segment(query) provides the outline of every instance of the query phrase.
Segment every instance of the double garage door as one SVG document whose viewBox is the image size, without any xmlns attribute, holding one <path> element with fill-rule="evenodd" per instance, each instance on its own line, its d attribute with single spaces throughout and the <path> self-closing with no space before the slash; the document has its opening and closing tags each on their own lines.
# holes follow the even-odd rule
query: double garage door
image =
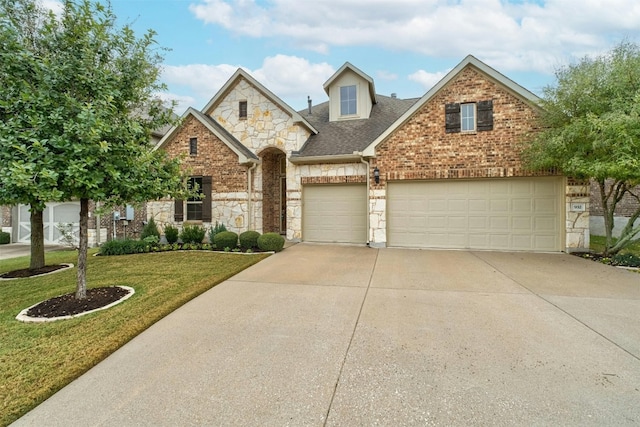
<svg viewBox="0 0 640 427">
<path fill-rule="evenodd" d="M 387 188 L 387 242 L 388 246 L 468 249 L 518 250 L 529 251 L 560 251 L 562 247 L 563 223 L 563 179 L 555 177 L 541 178 L 516 178 L 451 181 L 391 182 Z"/>
<path fill-rule="evenodd" d="M 471 180 L 388 182 L 387 187 L 387 246 L 425 248 L 542 251 L 561 251 L 563 246 L 563 210 L 564 202 L 563 179 L 556 177 L 538 177 Z M 303 241 L 365 244 L 367 235 L 366 224 L 367 213 L 366 185 L 361 184 L 343 185 L 308 185 L 303 188 Z"/>
</svg>

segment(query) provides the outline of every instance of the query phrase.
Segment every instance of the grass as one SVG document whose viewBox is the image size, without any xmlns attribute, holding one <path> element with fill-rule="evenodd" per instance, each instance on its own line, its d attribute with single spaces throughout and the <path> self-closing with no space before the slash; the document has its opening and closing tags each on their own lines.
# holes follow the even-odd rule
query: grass
<svg viewBox="0 0 640 427">
<path fill-rule="evenodd" d="M 89 257 L 87 272 L 88 287 L 124 285 L 133 287 L 136 292 L 130 299 L 112 308 L 73 319 L 41 324 L 28 324 L 17 321 L 15 317 L 22 309 L 52 297 L 75 291 L 76 268 L 51 275 L 0 282 L 0 414 L 0 425 L 8 425 L 105 358 L 110 354 L 163 317 L 203 292 L 268 256 L 264 254 L 245 256 L 215 252 L 189 251 L 103 257 Z M 76 251 L 59 251 L 46 253 L 46 264 L 77 263 Z M 29 257 L 3 260 L 0 273 L 28 267 Z"/>
<path fill-rule="evenodd" d="M 605 247 L 605 236 L 590 235 L 590 248 L 593 252 L 598 253 L 602 253 Z M 640 257 L 640 239 L 633 242 L 625 248 L 621 250 L 621 254 L 629 253 Z"/>
</svg>

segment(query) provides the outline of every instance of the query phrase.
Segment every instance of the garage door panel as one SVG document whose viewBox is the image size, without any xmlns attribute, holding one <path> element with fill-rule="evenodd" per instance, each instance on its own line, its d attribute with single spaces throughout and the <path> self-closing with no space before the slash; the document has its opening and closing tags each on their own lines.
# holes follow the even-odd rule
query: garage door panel
<svg viewBox="0 0 640 427">
<path fill-rule="evenodd" d="M 388 245 L 420 247 L 555 251 L 561 250 L 563 228 L 562 201 L 563 179 L 555 177 L 538 177 L 457 181 L 389 182 L 387 188 Z M 405 217 L 406 208 L 410 210 L 411 221 L 399 226 L 396 219 Z M 420 200 L 414 204 L 406 203 L 414 196 Z M 412 235 L 410 240 L 405 237 Z"/>
<path fill-rule="evenodd" d="M 319 242 L 354 243 L 365 243 L 367 234 L 366 225 L 367 208 L 366 203 L 366 184 L 353 184 L 351 185 L 312 185 L 303 187 L 303 240 Z M 410 205 L 406 203 L 402 210 L 407 213 L 411 212 Z"/>
</svg>

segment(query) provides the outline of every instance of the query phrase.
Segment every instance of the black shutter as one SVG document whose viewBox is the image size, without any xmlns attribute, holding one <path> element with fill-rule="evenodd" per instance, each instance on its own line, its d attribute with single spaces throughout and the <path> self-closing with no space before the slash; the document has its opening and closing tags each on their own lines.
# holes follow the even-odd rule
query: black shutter
<svg viewBox="0 0 640 427">
<path fill-rule="evenodd" d="M 202 222 L 211 222 L 212 218 L 212 176 L 202 176 L 202 192 L 204 197 L 202 201 Z"/>
<path fill-rule="evenodd" d="M 446 133 L 454 133 L 462 131 L 461 130 L 460 103 L 454 103 L 452 104 L 445 104 L 445 129 Z"/>
<path fill-rule="evenodd" d="M 477 103 L 477 131 L 486 131 L 493 130 L 493 104 L 491 99 L 487 101 L 481 101 Z"/>
<path fill-rule="evenodd" d="M 174 222 L 183 222 L 184 218 L 184 207 L 183 200 L 179 199 L 175 199 L 175 203 Z"/>
</svg>

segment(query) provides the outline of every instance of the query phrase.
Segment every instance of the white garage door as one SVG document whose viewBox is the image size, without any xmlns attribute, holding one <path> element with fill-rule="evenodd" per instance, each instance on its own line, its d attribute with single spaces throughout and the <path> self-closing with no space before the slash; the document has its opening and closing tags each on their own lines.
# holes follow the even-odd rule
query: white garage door
<svg viewBox="0 0 640 427">
<path fill-rule="evenodd" d="M 341 184 L 339 185 L 307 185 L 303 187 L 303 210 L 302 214 L 303 220 L 303 241 L 322 242 L 351 243 L 358 243 L 362 244 L 366 242 L 366 217 L 367 213 L 366 184 Z"/>
<path fill-rule="evenodd" d="M 63 203 L 47 203 L 43 212 L 44 238 L 44 244 L 59 244 L 61 235 L 58 226 L 60 224 L 71 224 L 71 230 L 77 241 L 79 230 L 79 222 L 80 202 L 65 202 Z M 18 205 L 18 242 L 30 243 L 31 231 L 29 205 Z"/>
<path fill-rule="evenodd" d="M 538 251 L 560 251 L 563 243 L 563 219 L 562 178 L 546 177 L 542 178 L 516 178 L 450 181 L 393 182 L 388 184 L 387 198 L 388 246 Z"/>
</svg>

